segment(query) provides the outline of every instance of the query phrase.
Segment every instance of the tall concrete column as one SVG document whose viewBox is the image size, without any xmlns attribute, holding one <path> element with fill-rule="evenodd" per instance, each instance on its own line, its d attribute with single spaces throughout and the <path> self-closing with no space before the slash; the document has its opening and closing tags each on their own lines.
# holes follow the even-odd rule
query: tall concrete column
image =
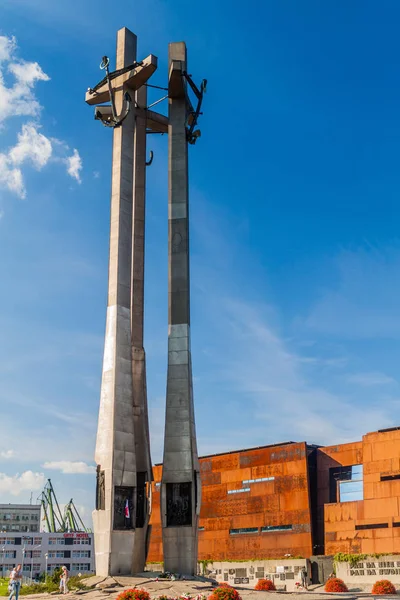
<svg viewBox="0 0 400 600">
<path fill-rule="evenodd" d="M 137 482 L 136 501 L 136 536 L 133 559 L 133 568 L 136 573 L 144 571 L 149 542 L 150 528 L 149 524 L 150 510 L 148 495 L 151 491 L 152 471 L 149 429 L 147 395 L 145 350 L 143 345 L 144 307 L 144 267 L 145 245 L 145 197 L 146 175 L 146 134 L 147 122 L 145 110 L 138 110 L 136 114 L 136 124 L 134 138 L 134 161 L 133 165 L 134 177 L 132 248 L 132 274 L 131 319 L 132 362 L 133 386 L 134 426 L 136 453 Z M 136 105 L 142 109 L 147 106 L 147 89 L 144 85 L 136 91 Z"/>
<path fill-rule="evenodd" d="M 137 475 L 135 435 L 135 409 L 133 400 L 131 316 L 132 250 L 132 213 L 135 110 L 133 105 L 127 117 L 113 132 L 111 215 L 107 317 L 100 405 L 95 457 L 98 469 L 98 507 L 93 513 L 96 559 L 96 574 L 101 575 L 128 575 L 133 573 L 133 561 L 135 537 L 135 518 Z M 117 53 L 116 68 L 120 69 L 133 63 L 136 59 L 137 36 L 124 27 L 117 34 Z M 121 85 L 114 93 L 115 110 L 120 114 L 124 101 L 124 90 Z"/>
<path fill-rule="evenodd" d="M 169 320 L 167 388 L 164 449 L 161 495 L 161 515 L 163 534 L 164 570 L 193 575 L 197 570 L 198 519 L 201 495 L 194 415 L 190 342 L 190 297 L 189 242 L 188 169 L 188 146 L 186 136 L 187 103 L 186 98 L 186 83 L 182 75 L 186 70 L 186 45 L 182 42 L 169 44 L 169 123 L 168 127 L 169 141 Z"/>
</svg>

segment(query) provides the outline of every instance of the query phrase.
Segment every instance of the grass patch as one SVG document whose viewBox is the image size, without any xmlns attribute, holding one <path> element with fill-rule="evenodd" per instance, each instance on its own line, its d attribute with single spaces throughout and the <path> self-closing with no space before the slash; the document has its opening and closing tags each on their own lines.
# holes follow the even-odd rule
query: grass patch
<svg viewBox="0 0 400 600">
<path fill-rule="evenodd" d="M 0 596 L 7 596 L 9 595 L 8 590 L 8 586 L 9 580 L 5 578 L 0 578 Z"/>
<path fill-rule="evenodd" d="M 59 591 L 59 579 L 57 575 L 55 577 L 49 576 L 47 583 L 33 583 L 29 585 L 22 585 L 20 589 L 19 595 L 24 596 L 33 594 L 37 594 L 49 592 Z M 82 589 L 85 587 L 84 580 L 85 579 L 93 574 L 86 575 L 86 574 L 80 577 L 76 576 L 71 577 L 68 582 L 68 586 L 69 590 Z M 8 578 L 0 579 L 0 597 L 4 597 L 9 595 L 8 588 L 9 580 Z"/>
</svg>

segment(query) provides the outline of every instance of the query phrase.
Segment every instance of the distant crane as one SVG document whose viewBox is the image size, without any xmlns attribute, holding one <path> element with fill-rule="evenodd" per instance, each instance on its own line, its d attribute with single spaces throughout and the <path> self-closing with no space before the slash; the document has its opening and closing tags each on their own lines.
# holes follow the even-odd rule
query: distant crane
<svg viewBox="0 0 400 600">
<path fill-rule="evenodd" d="M 45 520 L 49 532 L 56 533 L 54 532 L 63 531 L 63 517 L 50 479 L 49 478 L 41 494 L 38 498 L 40 501 L 44 515 L 42 520 Z"/>
<path fill-rule="evenodd" d="M 76 532 L 80 531 L 86 532 L 90 532 L 90 530 L 86 528 L 78 512 L 76 507 L 73 502 L 72 497 L 71 499 L 65 508 L 64 515 L 63 524 L 64 528 L 63 531 Z"/>
<path fill-rule="evenodd" d="M 62 514 L 55 492 L 50 479 L 49 478 L 39 498 L 43 512 L 43 519 L 46 523 L 48 531 L 52 533 L 63 532 L 91 532 L 85 526 L 72 499 L 69 502 L 65 507 L 64 514 Z"/>
</svg>

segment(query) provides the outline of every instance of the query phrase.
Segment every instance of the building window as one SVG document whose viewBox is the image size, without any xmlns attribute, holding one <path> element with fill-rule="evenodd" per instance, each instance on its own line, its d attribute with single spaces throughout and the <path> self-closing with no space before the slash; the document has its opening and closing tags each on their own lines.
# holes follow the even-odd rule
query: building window
<svg viewBox="0 0 400 600">
<path fill-rule="evenodd" d="M 90 563 L 72 563 L 72 571 L 79 571 L 77 572 L 89 571 L 90 569 Z"/>
<path fill-rule="evenodd" d="M 353 465 L 351 466 L 331 468 L 329 471 L 330 483 L 330 503 L 357 501 L 363 499 L 363 465 Z"/>
<path fill-rule="evenodd" d="M 49 565 L 48 566 L 48 571 L 51 572 L 58 568 L 62 568 L 60 567 L 64 566 L 64 563 L 53 563 Z"/>
<path fill-rule="evenodd" d="M 262 482 L 266 482 L 275 480 L 275 477 L 271 476 L 272 477 L 255 478 L 257 479 L 244 480 L 243 483 L 242 481 L 243 485 L 248 484 L 252 484 Z"/>
<path fill-rule="evenodd" d="M 90 551 L 85 550 L 82 550 L 78 551 L 73 551 L 72 554 L 72 558 L 89 558 L 90 556 Z"/>
<path fill-rule="evenodd" d="M 23 545 L 32 545 L 32 538 L 30 537 L 23 537 L 22 540 Z"/>
<path fill-rule="evenodd" d="M 240 489 L 233 490 L 229 490 L 228 489 L 227 494 L 234 494 L 239 493 L 250 492 L 250 488 L 242 488 Z"/>
<path fill-rule="evenodd" d="M 292 530 L 293 526 L 291 525 L 278 525 L 276 526 L 265 526 L 261 528 L 261 532 L 274 532 L 287 531 Z"/>
<path fill-rule="evenodd" d="M 388 523 L 379 523 L 377 524 L 373 524 L 357 525 L 355 526 L 355 530 L 360 530 L 375 529 L 388 528 Z"/>
<path fill-rule="evenodd" d="M 57 538 L 57 544 L 60 545 L 65 545 L 65 539 L 63 538 Z"/>
<path fill-rule="evenodd" d="M 386 475 L 382 474 L 380 477 L 380 480 L 383 481 L 391 481 L 400 479 L 400 475 L 399 473 L 397 474 L 392 474 Z"/>
<path fill-rule="evenodd" d="M 48 542 L 49 545 L 56 545 L 57 543 L 57 538 L 55 537 L 49 537 Z"/>
<path fill-rule="evenodd" d="M 230 535 L 250 534 L 254 534 L 258 533 L 258 528 L 241 528 L 237 529 L 230 529 L 229 531 Z"/>
</svg>

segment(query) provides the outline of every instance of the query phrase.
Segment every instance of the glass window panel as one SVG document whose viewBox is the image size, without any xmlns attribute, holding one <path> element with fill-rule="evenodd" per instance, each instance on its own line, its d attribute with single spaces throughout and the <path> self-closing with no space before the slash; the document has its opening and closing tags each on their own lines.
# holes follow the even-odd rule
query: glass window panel
<svg viewBox="0 0 400 600">
<path fill-rule="evenodd" d="M 363 499 L 363 481 L 349 481 L 347 482 L 342 482 L 339 484 L 340 490 L 340 502 L 347 502 L 361 500 Z"/>
<path fill-rule="evenodd" d="M 352 469 L 352 473 L 351 477 L 353 480 L 362 479 L 363 477 L 363 465 L 353 465 L 351 471 Z"/>
</svg>

